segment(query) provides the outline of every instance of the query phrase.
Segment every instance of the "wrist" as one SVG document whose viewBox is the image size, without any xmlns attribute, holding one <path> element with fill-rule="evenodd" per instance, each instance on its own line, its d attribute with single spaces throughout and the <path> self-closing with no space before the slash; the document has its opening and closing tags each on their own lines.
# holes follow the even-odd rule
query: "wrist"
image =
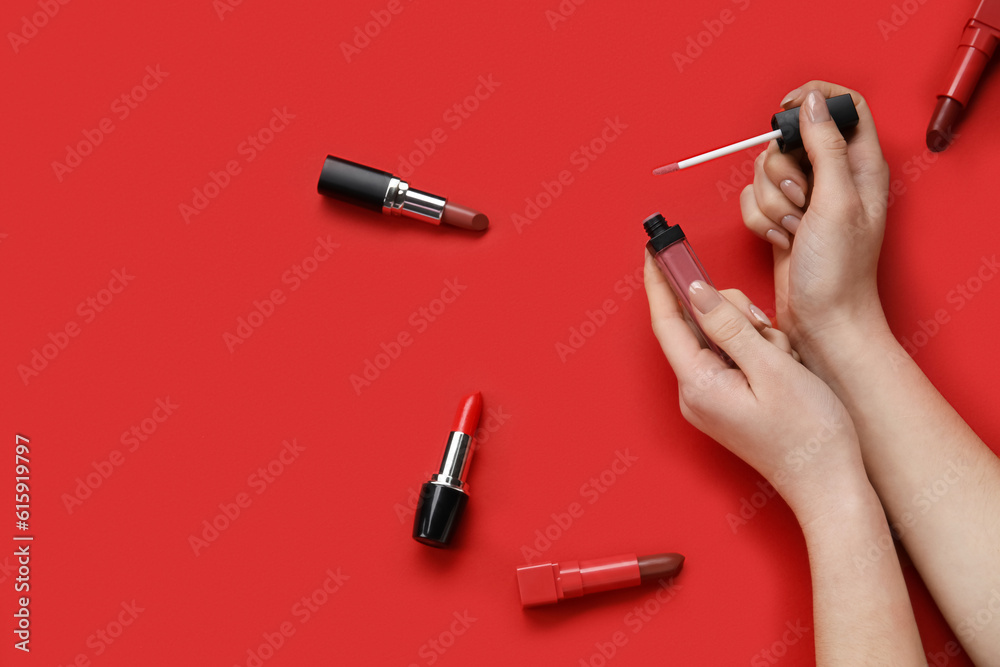
<svg viewBox="0 0 1000 667">
<path fill-rule="evenodd" d="M 825 424 L 815 437 L 789 452 L 785 459 L 785 466 L 768 476 L 770 482 L 790 507 L 801 525 L 804 526 L 844 505 L 874 498 L 878 502 L 865 470 L 857 437 L 852 424 L 848 419 L 844 424 Z"/>
<path fill-rule="evenodd" d="M 881 306 L 876 297 L 874 304 L 832 319 L 826 326 L 804 329 L 793 343 L 807 367 L 830 384 L 836 377 L 852 373 L 858 364 L 865 364 L 870 355 L 885 356 L 902 350 L 890 329 Z"/>
<path fill-rule="evenodd" d="M 858 518 L 864 516 L 875 516 L 884 518 L 884 510 L 876 493 L 865 474 L 862 465 L 860 474 L 850 474 L 840 475 L 836 479 L 814 487 L 814 492 L 804 499 L 798 499 L 791 507 L 808 542 L 828 531 L 830 525 L 840 527 L 856 524 Z"/>
</svg>

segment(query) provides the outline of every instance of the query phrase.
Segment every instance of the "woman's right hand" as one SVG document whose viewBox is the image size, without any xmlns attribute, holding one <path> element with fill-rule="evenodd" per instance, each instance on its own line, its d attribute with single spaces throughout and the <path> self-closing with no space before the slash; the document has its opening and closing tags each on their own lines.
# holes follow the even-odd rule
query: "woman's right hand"
<svg viewBox="0 0 1000 667">
<path fill-rule="evenodd" d="M 881 327 L 887 329 L 877 291 L 876 270 L 885 224 L 890 173 L 880 147 L 872 115 L 863 97 L 854 91 L 827 82 L 812 81 L 790 92 L 781 103 L 785 109 L 801 105 L 800 129 L 805 149 L 782 154 L 773 140 L 756 160 L 754 182 L 741 192 L 741 208 L 745 224 L 751 231 L 773 244 L 777 320 L 807 364 L 825 346 L 837 346 L 837 332 L 845 326 Z M 849 92 L 858 111 L 859 123 L 846 140 L 830 117 L 824 99 Z"/>
</svg>

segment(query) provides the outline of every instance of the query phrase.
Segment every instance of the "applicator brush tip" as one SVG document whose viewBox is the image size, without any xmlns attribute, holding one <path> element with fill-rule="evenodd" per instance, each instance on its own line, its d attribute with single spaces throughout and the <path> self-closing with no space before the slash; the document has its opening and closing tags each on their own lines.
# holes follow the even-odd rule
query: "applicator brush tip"
<svg viewBox="0 0 1000 667">
<path fill-rule="evenodd" d="M 673 172 L 679 170 L 679 165 L 677 162 L 662 166 L 657 168 L 652 171 L 653 175 L 660 175 Z"/>
</svg>

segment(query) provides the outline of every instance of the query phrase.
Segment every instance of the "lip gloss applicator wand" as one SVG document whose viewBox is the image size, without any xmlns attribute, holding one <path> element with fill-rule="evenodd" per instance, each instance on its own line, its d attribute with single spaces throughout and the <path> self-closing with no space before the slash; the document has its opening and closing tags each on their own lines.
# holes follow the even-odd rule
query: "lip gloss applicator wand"
<svg viewBox="0 0 1000 667">
<path fill-rule="evenodd" d="M 774 140 L 783 154 L 802 146 L 799 124 L 800 107 L 794 107 L 773 115 L 771 119 L 772 131 L 693 157 L 659 167 L 653 170 L 653 175 L 660 175 L 680 170 Z M 846 130 L 857 125 L 859 119 L 850 94 L 845 94 L 826 99 L 831 116 L 842 133 Z"/>
</svg>

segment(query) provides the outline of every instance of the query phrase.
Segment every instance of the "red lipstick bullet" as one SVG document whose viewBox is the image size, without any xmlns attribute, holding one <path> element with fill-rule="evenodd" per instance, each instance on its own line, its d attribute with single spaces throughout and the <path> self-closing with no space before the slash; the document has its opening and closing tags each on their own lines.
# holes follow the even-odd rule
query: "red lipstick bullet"
<svg viewBox="0 0 1000 667">
<path fill-rule="evenodd" d="M 468 486 L 466 480 L 474 447 L 474 434 L 479 422 L 482 409 L 481 392 L 476 392 L 463 399 L 456 414 L 438 474 L 432 476 L 430 481 L 422 485 L 414 519 L 413 539 L 429 546 L 442 548 L 449 545 L 468 501 Z"/>
<path fill-rule="evenodd" d="M 640 557 L 632 554 L 578 561 L 567 561 L 563 563 L 548 563 L 518 568 L 517 575 L 522 605 L 528 607 L 554 603 L 565 598 L 579 597 L 586 594 L 634 586 L 678 574 L 683 566 L 685 556 L 675 553 L 667 553 Z"/>
</svg>

